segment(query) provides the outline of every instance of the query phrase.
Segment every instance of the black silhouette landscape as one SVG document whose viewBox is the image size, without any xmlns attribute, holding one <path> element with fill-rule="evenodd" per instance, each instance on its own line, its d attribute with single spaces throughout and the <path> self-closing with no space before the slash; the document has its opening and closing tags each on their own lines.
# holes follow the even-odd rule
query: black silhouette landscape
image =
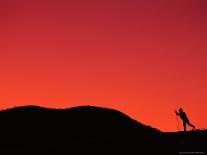
<svg viewBox="0 0 207 155">
<path fill-rule="evenodd" d="M 128 116 L 116 110 L 90 106 L 83 106 L 66 109 L 52 109 L 35 106 L 23 106 L 1 111 L 0 112 L 0 153 L 3 154 L 9 153 L 16 154 L 41 154 L 45 153 L 56 154 L 71 154 L 69 153 L 78 154 L 114 154 L 121 152 L 127 154 L 145 154 L 149 153 L 178 154 L 185 152 L 195 152 L 204 154 L 207 146 L 207 130 L 199 130 L 187 132 L 162 132 L 156 129 L 138 122 L 132 119 Z"/>
</svg>

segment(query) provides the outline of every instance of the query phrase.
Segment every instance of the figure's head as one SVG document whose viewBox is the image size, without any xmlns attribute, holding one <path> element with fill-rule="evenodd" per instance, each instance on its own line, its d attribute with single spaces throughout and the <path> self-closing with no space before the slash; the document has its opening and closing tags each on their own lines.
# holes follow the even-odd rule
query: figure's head
<svg viewBox="0 0 207 155">
<path fill-rule="evenodd" d="M 181 108 L 179 108 L 179 112 L 183 112 L 183 109 Z"/>
</svg>

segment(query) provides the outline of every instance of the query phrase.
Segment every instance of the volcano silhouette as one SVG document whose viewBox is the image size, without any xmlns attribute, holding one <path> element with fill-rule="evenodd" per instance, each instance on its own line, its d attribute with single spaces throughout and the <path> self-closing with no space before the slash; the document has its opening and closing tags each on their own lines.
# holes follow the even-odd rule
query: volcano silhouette
<svg viewBox="0 0 207 155">
<path fill-rule="evenodd" d="M 166 133 L 145 125 L 132 119 L 128 116 L 116 110 L 105 108 L 89 106 L 83 106 L 65 109 L 52 109 L 35 106 L 23 106 L 1 111 L 0 112 L 0 131 L 1 135 L 0 140 L 0 153 L 25 154 L 56 153 L 54 154 L 72 153 L 81 153 L 100 154 L 123 152 L 129 153 L 130 152 L 151 152 L 151 151 L 160 153 L 164 152 L 164 149 L 168 148 L 169 150 L 168 155 L 170 152 L 177 153 L 180 151 L 196 151 L 203 151 L 207 145 L 207 131 L 197 131 L 185 133 L 181 132 L 176 133 Z"/>
</svg>

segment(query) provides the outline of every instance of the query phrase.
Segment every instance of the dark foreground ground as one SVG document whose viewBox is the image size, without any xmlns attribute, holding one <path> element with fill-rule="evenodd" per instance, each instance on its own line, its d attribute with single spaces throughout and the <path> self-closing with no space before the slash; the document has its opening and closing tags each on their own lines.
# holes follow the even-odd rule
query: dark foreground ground
<svg viewBox="0 0 207 155">
<path fill-rule="evenodd" d="M 87 106 L 78 107 L 67 109 L 50 109 L 33 106 L 24 106 L 2 111 L 0 111 L 0 155 L 9 154 L 31 155 L 36 154 L 98 154 L 130 154 L 164 154 L 168 155 L 173 154 L 206 154 L 207 146 L 207 130 L 198 130 L 185 133 L 182 132 L 166 133 L 142 124 L 132 119 L 119 111 L 103 108 Z"/>
</svg>

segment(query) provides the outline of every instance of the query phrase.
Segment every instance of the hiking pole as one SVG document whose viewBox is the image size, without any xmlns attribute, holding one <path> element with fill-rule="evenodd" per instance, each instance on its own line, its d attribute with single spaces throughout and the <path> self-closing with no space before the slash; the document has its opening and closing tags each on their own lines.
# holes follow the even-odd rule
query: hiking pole
<svg viewBox="0 0 207 155">
<path fill-rule="evenodd" d="M 176 113 L 176 117 L 177 123 L 178 131 L 180 131 L 180 126 L 177 114 Z"/>
</svg>

